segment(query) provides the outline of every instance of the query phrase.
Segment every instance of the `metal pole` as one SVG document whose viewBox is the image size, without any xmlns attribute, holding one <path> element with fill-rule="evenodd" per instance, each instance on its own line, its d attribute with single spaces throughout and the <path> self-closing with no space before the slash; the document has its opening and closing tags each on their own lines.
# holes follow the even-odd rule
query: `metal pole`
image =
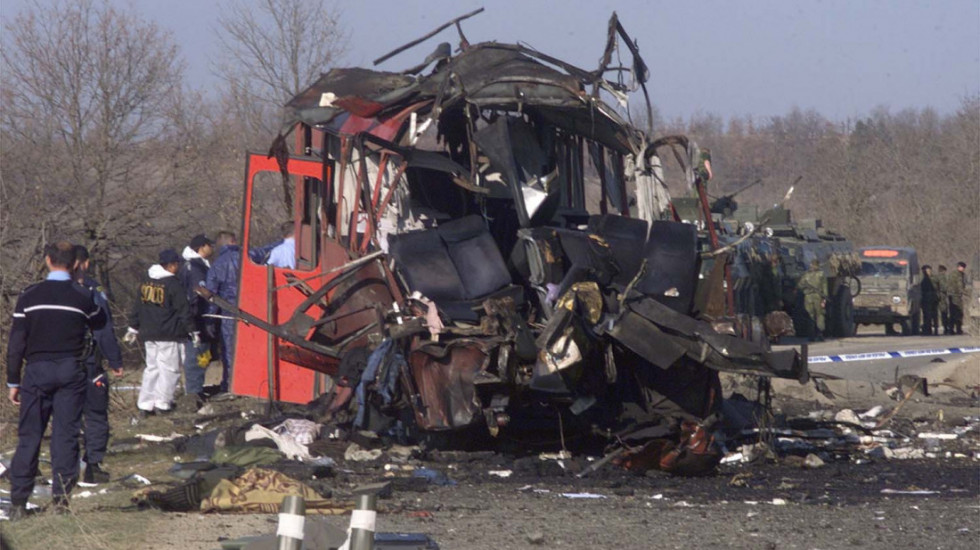
<svg viewBox="0 0 980 550">
<path fill-rule="evenodd" d="M 267 367 L 269 405 L 270 413 L 276 396 L 275 387 L 275 353 L 274 353 L 276 342 L 275 337 L 271 332 L 267 332 Z M 274 308 L 275 288 L 274 267 L 271 265 L 267 265 L 267 318 L 270 325 L 275 324 Z"/>
<path fill-rule="evenodd" d="M 289 495 L 284 497 L 281 504 L 277 534 L 277 550 L 302 550 L 305 532 L 305 502 L 302 496 Z"/>
<path fill-rule="evenodd" d="M 356 508 L 352 513 L 350 525 L 350 543 L 349 550 L 373 550 L 374 536 L 376 521 L 376 506 L 377 494 L 358 494 Z"/>
</svg>

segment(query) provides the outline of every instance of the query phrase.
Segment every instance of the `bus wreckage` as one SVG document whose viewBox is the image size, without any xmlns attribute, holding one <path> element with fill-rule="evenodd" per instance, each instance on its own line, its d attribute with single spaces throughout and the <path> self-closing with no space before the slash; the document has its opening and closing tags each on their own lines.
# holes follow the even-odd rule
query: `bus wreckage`
<svg viewBox="0 0 980 550">
<path fill-rule="evenodd" d="M 645 84 L 650 72 L 614 13 L 599 68 L 587 71 L 522 45 L 467 42 L 458 23 L 476 11 L 436 30 L 455 25 L 461 40 L 455 52 L 444 42 L 418 65 L 397 73 L 347 67 L 329 71 L 287 104 L 296 120 L 267 154 L 250 154 L 247 161 L 240 287 L 237 305 L 205 296 L 238 322 L 231 392 L 299 404 L 317 400 L 336 419 L 348 412 L 355 429 L 417 440 L 442 433 L 539 446 L 571 445 L 588 439 L 626 448 L 620 459 L 627 467 L 695 474 L 715 467 L 720 455 L 712 440 L 722 401 L 719 371 L 807 380 L 806 358 L 793 350 L 771 352 L 767 342 L 744 339 L 733 309 L 724 247 L 699 239 L 697 226 L 677 219 L 665 183 L 661 154 L 670 153 L 690 187 L 700 190 L 706 220 L 711 219 L 703 186 L 696 176 L 698 145 L 682 136 L 654 139 L 624 119 L 604 98 L 627 105 L 627 94 L 641 88 L 649 110 Z M 265 266 L 261 252 L 285 217 L 294 221 L 296 269 Z M 621 53 L 631 56 L 629 66 L 612 66 Z M 702 258 L 712 257 L 712 270 L 701 275 Z"/>
</svg>

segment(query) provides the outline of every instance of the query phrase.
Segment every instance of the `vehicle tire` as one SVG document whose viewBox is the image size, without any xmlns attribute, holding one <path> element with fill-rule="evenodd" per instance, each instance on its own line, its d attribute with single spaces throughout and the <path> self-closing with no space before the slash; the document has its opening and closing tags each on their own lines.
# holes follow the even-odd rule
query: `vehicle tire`
<svg viewBox="0 0 980 550">
<path fill-rule="evenodd" d="M 862 288 L 861 280 L 856 277 L 852 276 L 848 278 L 847 286 L 849 289 L 850 296 L 853 298 L 858 296 L 861 292 Z"/>
<path fill-rule="evenodd" d="M 835 299 L 836 303 L 835 312 L 836 317 L 835 322 L 836 336 L 843 338 L 851 337 L 855 335 L 856 331 L 856 325 L 854 320 L 853 295 L 850 291 L 849 287 L 845 286 L 840 288 Z"/>
</svg>

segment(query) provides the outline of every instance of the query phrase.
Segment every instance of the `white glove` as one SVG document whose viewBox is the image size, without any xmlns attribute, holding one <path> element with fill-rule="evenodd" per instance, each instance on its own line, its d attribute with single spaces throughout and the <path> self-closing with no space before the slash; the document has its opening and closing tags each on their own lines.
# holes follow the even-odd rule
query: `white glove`
<svg viewBox="0 0 980 550">
<path fill-rule="evenodd" d="M 201 340 L 200 333 L 196 331 L 191 333 L 190 332 L 191 341 L 194 347 L 200 347 L 201 343 Z"/>
<path fill-rule="evenodd" d="M 130 327 L 127 331 L 123 338 L 123 341 L 128 344 L 134 344 L 137 340 L 138 331 Z"/>
</svg>

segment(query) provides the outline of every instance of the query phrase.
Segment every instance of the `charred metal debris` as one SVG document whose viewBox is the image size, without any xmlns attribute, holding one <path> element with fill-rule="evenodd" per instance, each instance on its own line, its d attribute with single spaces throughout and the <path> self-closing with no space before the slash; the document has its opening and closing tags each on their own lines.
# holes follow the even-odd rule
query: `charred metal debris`
<svg viewBox="0 0 980 550">
<path fill-rule="evenodd" d="M 712 470 L 721 456 L 713 439 L 722 404 L 719 371 L 757 375 L 764 395 L 770 376 L 807 381 L 806 359 L 795 351 L 770 351 L 767 338 L 748 339 L 732 305 L 725 249 L 692 224 L 679 221 L 665 184 L 664 153 L 676 161 L 687 186 L 704 192 L 695 170 L 699 147 L 683 135 L 655 139 L 628 121 L 628 94 L 641 90 L 650 121 L 649 70 L 614 12 L 599 67 L 587 71 L 521 44 L 468 43 L 458 23 L 476 11 L 439 28 L 457 27 L 459 48 L 442 43 L 420 63 L 398 73 L 351 67 L 330 70 L 287 104 L 295 119 L 267 156 L 252 155 L 253 166 L 274 157 L 287 189 L 296 182 L 298 270 L 282 274 L 290 281 L 251 303 L 245 289 L 237 305 L 212 299 L 241 318 L 233 390 L 287 401 L 294 369 L 310 369 L 333 377 L 334 389 L 312 395 L 330 418 L 397 439 L 511 443 L 525 448 L 603 446 L 627 466 L 692 474 Z M 260 327 L 276 338 L 268 354 L 250 354 L 242 332 Z M 295 306 L 283 305 L 285 291 L 304 294 Z M 381 63 L 436 32 L 376 60 Z M 712 270 L 703 270 L 702 257 L 712 257 Z"/>
</svg>

